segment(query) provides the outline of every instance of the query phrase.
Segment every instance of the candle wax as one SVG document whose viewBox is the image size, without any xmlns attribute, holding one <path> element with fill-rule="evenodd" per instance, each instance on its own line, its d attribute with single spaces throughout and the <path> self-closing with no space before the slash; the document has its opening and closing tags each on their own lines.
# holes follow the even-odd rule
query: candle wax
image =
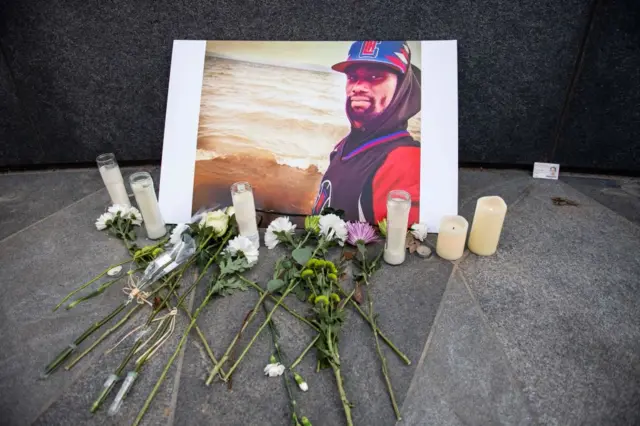
<svg viewBox="0 0 640 426">
<path fill-rule="evenodd" d="M 441 258 L 449 260 L 456 260 L 463 256 L 468 228 L 468 223 L 462 216 L 444 216 L 441 221 L 436 247 L 436 252 Z"/>
<path fill-rule="evenodd" d="M 486 256 L 492 255 L 496 252 L 500 237 L 507 209 L 507 206 L 503 199 L 497 196 L 480 197 L 477 203 L 472 226 L 469 238 L 468 246 L 471 251 L 477 255 Z"/>
<path fill-rule="evenodd" d="M 406 237 L 408 225 L 408 218 L 411 205 L 410 202 L 405 202 L 389 201 L 387 204 L 387 235 L 386 244 L 384 250 L 383 259 L 389 264 L 394 265 L 398 265 L 404 262 L 406 254 Z"/>
<path fill-rule="evenodd" d="M 99 167 L 100 174 L 107 189 L 113 204 L 117 204 L 129 206 L 131 205 L 119 167 L 116 165 L 114 166 L 103 166 Z"/>
<path fill-rule="evenodd" d="M 166 234 L 166 228 L 160 210 L 152 181 L 149 180 L 132 183 L 131 186 L 138 206 L 143 217 L 143 221 L 147 234 L 150 239 L 158 239 L 162 237 Z"/>
<path fill-rule="evenodd" d="M 232 199 L 235 212 L 236 220 L 238 224 L 239 232 L 241 236 L 245 236 L 252 240 L 254 243 L 259 244 L 259 236 L 258 232 L 255 205 L 253 194 L 251 191 L 244 191 L 242 192 L 232 193 Z"/>
</svg>

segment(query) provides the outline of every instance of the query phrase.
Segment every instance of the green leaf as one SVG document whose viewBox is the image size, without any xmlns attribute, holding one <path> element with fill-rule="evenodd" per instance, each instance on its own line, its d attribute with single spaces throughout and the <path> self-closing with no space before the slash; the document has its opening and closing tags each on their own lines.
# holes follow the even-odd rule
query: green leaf
<svg viewBox="0 0 640 426">
<path fill-rule="evenodd" d="M 292 256 L 295 261 L 299 264 L 304 266 L 308 262 L 312 255 L 313 254 L 311 249 L 307 247 L 306 247 L 296 249 L 292 252 Z"/>
<path fill-rule="evenodd" d="M 307 297 L 307 293 L 306 291 L 302 286 L 298 285 L 294 290 L 293 292 L 300 301 L 306 301 Z"/>
<path fill-rule="evenodd" d="M 135 232 L 132 230 L 128 232 L 127 236 L 130 241 L 135 241 L 136 237 Z"/>
<path fill-rule="evenodd" d="M 283 280 L 279 279 L 272 279 L 274 280 L 270 280 L 267 284 L 267 287 L 268 291 L 272 293 L 278 290 L 284 286 L 285 284 Z"/>
</svg>

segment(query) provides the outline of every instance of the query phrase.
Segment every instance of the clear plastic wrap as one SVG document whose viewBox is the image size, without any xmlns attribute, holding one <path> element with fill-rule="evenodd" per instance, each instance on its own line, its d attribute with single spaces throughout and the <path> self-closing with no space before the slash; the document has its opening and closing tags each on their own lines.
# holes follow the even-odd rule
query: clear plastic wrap
<svg viewBox="0 0 640 426">
<path fill-rule="evenodd" d="M 171 248 L 168 252 L 163 253 L 147 266 L 137 286 L 140 290 L 151 283 L 156 281 L 186 262 L 196 253 L 196 244 L 193 238 L 188 235 L 183 235 L 182 240 Z"/>
</svg>

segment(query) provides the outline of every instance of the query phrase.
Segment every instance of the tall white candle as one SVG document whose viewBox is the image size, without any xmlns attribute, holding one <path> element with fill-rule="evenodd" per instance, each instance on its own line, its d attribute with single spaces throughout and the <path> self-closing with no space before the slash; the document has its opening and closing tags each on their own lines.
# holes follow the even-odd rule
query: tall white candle
<svg viewBox="0 0 640 426">
<path fill-rule="evenodd" d="M 441 221 L 436 246 L 436 253 L 442 258 L 449 260 L 456 260 L 463 256 L 468 228 L 468 222 L 461 216 L 444 216 Z"/>
<path fill-rule="evenodd" d="M 150 239 L 158 239 L 162 237 L 166 234 L 166 226 L 161 214 L 156 195 L 152 178 L 148 172 L 137 172 L 130 176 L 130 184 L 140 211 L 143 217 L 143 221 L 147 234 Z"/>
<path fill-rule="evenodd" d="M 122 175 L 116 160 L 114 154 L 110 153 L 106 153 L 98 156 L 96 160 L 101 176 L 111 198 L 112 204 L 117 204 L 129 206 L 131 205 L 124 183 Z"/>
<path fill-rule="evenodd" d="M 257 246 L 259 246 L 259 238 L 254 197 L 252 188 L 250 184 L 246 182 L 236 182 L 231 187 L 231 192 L 235 215 L 240 235 L 248 238 Z"/>
<path fill-rule="evenodd" d="M 477 255 L 486 256 L 492 255 L 496 252 L 500 237 L 507 209 L 507 205 L 501 197 L 497 196 L 487 196 L 478 199 L 469 238 L 468 246 L 470 250 Z"/>
<path fill-rule="evenodd" d="M 406 254 L 406 237 L 408 226 L 408 219 L 411 206 L 411 198 L 409 193 L 399 190 L 394 190 L 389 193 L 387 200 L 387 234 L 383 257 L 385 262 L 392 265 L 398 265 L 404 262 Z"/>
</svg>

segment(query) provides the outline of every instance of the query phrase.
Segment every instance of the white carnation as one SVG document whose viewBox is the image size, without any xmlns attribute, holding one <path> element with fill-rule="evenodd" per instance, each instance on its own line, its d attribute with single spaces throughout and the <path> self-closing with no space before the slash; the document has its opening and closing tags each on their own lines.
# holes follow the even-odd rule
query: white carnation
<svg viewBox="0 0 640 426">
<path fill-rule="evenodd" d="M 270 377 L 275 377 L 279 376 L 283 374 L 285 370 L 285 366 L 278 362 L 276 363 L 268 364 L 264 369 L 264 374 L 269 376 Z"/>
<path fill-rule="evenodd" d="M 259 254 L 259 250 L 253 242 L 248 238 L 244 236 L 237 236 L 229 242 L 226 251 L 232 255 L 236 255 L 240 252 L 244 255 L 248 262 L 249 266 L 253 266 L 258 260 Z"/>
<path fill-rule="evenodd" d="M 411 226 L 411 234 L 417 239 L 422 242 L 426 239 L 428 233 L 427 229 L 427 225 L 423 223 L 416 223 Z"/>
<path fill-rule="evenodd" d="M 321 216 L 319 224 L 320 228 L 320 232 L 325 238 L 328 241 L 338 240 L 338 243 L 342 246 L 347 238 L 348 233 L 346 223 L 335 214 L 329 214 Z"/>
<path fill-rule="evenodd" d="M 295 231 L 296 225 L 292 224 L 289 217 L 279 217 L 272 221 L 269 225 L 266 231 L 265 236 L 265 244 L 269 249 L 273 249 L 278 245 L 279 241 L 277 235 L 275 235 L 275 232 L 285 232 L 291 234 Z"/>
<path fill-rule="evenodd" d="M 181 240 L 181 236 L 185 231 L 189 229 L 189 228 L 188 224 L 182 223 L 175 226 L 171 233 L 169 242 L 174 245 L 178 244 Z"/>
<path fill-rule="evenodd" d="M 96 228 L 101 231 L 107 228 L 107 221 L 109 221 L 113 220 L 114 216 L 115 215 L 109 212 L 108 212 L 100 215 L 97 219 L 95 223 Z"/>
</svg>

